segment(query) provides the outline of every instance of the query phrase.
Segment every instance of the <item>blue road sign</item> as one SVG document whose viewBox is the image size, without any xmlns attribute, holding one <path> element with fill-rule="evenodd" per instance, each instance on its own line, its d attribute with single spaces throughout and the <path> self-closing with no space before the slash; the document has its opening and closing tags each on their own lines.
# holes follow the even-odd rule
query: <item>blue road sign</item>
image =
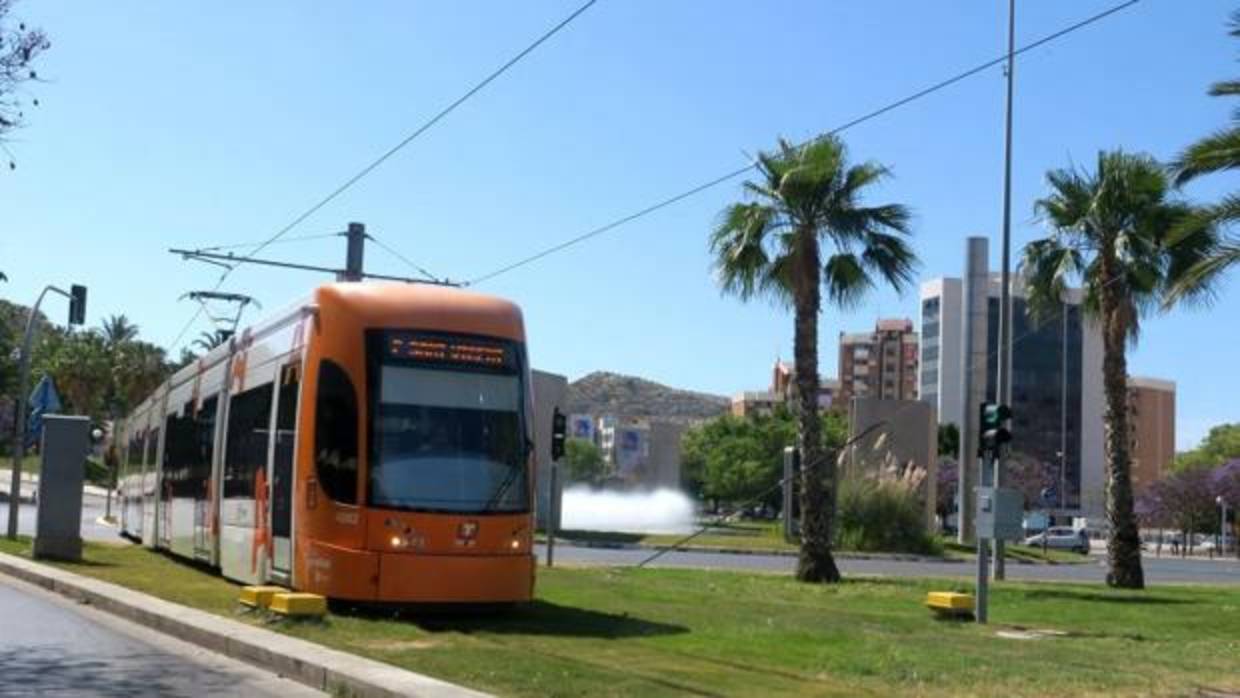
<svg viewBox="0 0 1240 698">
<path fill-rule="evenodd" d="M 45 375 L 35 387 L 29 398 L 29 411 L 26 432 L 26 444 L 27 448 L 38 442 L 41 435 L 44 414 L 58 413 L 61 409 L 62 404 L 53 382 L 50 376 Z"/>
</svg>

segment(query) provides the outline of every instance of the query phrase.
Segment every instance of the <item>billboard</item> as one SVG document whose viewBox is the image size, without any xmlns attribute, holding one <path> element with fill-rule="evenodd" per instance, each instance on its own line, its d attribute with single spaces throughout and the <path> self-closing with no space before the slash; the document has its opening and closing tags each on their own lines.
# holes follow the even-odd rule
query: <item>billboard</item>
<svg viewBox="0 0 1240 698">
<path fill-rule="evenodd" d="M 645 429 L 630 427 L 617 427 L 615 431 L 615 461 L 618 474 L 624 477 L 634 476 L 644 467 L 647 457 L 647 433 Z"/>
<path fill-rule="evenodd" d="M 590 415 L 582 414 L 574 414 L 569 417 L 568 432 L 568 437 L 593 442 L 595 441 L 595 427 L 593 419 Z"/>
</svg>

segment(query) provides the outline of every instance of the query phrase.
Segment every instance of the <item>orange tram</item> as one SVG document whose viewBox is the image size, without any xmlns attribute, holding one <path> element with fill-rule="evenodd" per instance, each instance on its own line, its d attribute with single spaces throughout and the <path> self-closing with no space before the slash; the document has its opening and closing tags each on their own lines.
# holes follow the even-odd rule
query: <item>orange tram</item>
<svg viewBox="0 0 1240 698">
<path fill-rule="evenodd" d="M 122 422 L 117 443 L 123 454 L 119 480 L 123 534 L 146 545 L 216 568 L 226 577 L 244 583 L 273 583 L 339 600 L 390 603 L 510 603 L 530 600 L 534 587 L 532 395 L 521 310 L 509 302 L 444 286 L 345 283 L 325 284 L 283 314 L 245 330 L 173 375 Z"/>
</svg>

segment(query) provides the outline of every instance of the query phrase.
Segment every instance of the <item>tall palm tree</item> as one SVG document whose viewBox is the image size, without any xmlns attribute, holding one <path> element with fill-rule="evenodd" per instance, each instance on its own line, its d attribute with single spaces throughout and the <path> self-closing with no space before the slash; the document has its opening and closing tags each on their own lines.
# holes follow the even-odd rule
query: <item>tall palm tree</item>
<svg viewBox="0 0 1240 698">
<path fill-rule="evenodd" d="M 1178 187 L 1204 175 L 1240 169 L 1240 109 L 1233 111 L 1231 124 L 1191 144 L 1170 164 Z M 1215 253 L 1204 259 L 1194 268 L 1188 271 L 1171 290 L 1169 300 L 1173 302 L 1181 297 L 1208 289 L 1218 280 L 1227 269 L 1240 263 L 1240 238 L 1232 238 L 1219 245 Z M 1203 209 L 1203 217 L 1209 224 L 1229 226 L 1240 223 L 1240 192 L 1233 192 L 1217 203 Z M 1208 92 L 1212 96 L 1231 97 L 1240 96 L 1240 80 L 1228 80 L 1213 84 Z M 1231 14 L 1230 33 L 1233 37 L 1240 37 L 1240 10 Z"/>
<path fill-rule="evenodd" d="M 108 316 L 101 324 L 101 329 L 106 345 L 110 347 L 115 347 L 135 339 L 139 330 L 138 326 L 130 322 L 124 314 Z"/>
<path fill-rule="evenodd" d="M 1110 528 L 1108 585 L 1127 588 L 1144 588 L 1137 523 L 1133 513 L 1126 349 L 1138 337 L 1141 317 L 1157 305 L 1169 287 L 1214 248 L 1213 230 L 1208 226 L 1197 227 L 1193 234 L 1174 239 L 1171 231 L 1196 213 L 1190 206 L 1170 197 L 1170 183 L 1163 167 L 1149 156 L 1114 151 L 1099 153 L 1094 173 L 1075 169 L 1055 169 L 1047 174 L 1050 194 L 1036 203 L 1036 210 L 1050 228 L 1049 235 L 1025 246 L 1022 265 L 1028 282 L 1029 301 L 1035 313 L 1045 314 L 1058 310 L 1068 285 L 1078 282 L 1084 287 L 1084 310 L 1100 326 L 1103 342 L 1103 371 L 1105 406 L 1106 512 Z"/>
<path fill-rule="evenodd" d="M 794 310 L 794 376 L 798 405 L 798 437 L 802 458 L 801 517 L 801 546 L 796 575 L 801 581 L 834 582 L 841 579 L 831 552 L 836 494 L 835 455 L 825 453 L 818 410 L 818 323 L 824 289 L 829 303 L 840 308 L 853 305 L 880 280 L 901 291 L 913 280 L 917 259 L 906 243 L 910 212 L 900 204 L 865 206 L 862 201 L 863 191 L 890 175 L 888 168 L 873 162 L 849 165 L 845 144 L 835 136 L 826 136 L 799 147 L 780 139 L 776 152 L 759 154 L 755 166 L 761 179 L 743 184 L 748 200 L 727 207 L 709 241 L 721 290 L 745 300 L 764 295 Z"/>
</svg>

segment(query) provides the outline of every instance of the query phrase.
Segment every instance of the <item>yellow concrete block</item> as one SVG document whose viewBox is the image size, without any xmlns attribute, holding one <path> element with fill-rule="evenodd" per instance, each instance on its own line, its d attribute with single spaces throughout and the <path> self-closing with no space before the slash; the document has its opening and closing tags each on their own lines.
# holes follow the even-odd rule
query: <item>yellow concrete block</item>
<svg viewBox="0 0 1240 698">
<path fill-rule="evenodd" d="M 937 611 L 960 614 L 972 612 L 974 607 L 974 597 L 970 594 L 954 592 L 928 592 L 925 602 L 926 606 Z"/>
<path fill-rule="evenodd" d="M 306 593 L 284 592 L 273 595 L 268 610 L 288 616 L 321 616 L 327 613 L 327 605 L 325 597 L 318 595 Z"/>
<path fill-rule="evenodd" d="M 285 588 L 276 586 L 246 586 L 241 589 L 239 598 L 239 602 L 244 605 L 255 608 L 267 608 L 275 594 L 287 591 Z"/>
</svg>

